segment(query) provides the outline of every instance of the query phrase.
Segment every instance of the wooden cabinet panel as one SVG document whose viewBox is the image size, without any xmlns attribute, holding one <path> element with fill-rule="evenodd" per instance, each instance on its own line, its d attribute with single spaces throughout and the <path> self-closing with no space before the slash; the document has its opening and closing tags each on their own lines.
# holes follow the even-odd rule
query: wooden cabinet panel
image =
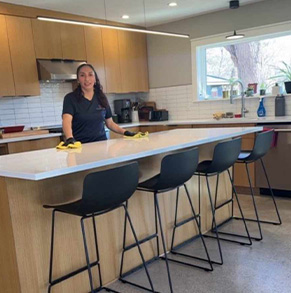
<svg viewBox="0 0 291 293">
<path fill-rule="evenodd" d="M 119 54 L 122 85 L 122 92 L 135 92 L 148 91 L 148 81 L 147 58 L 146 41 L 145 34 L 122 31 L 118 31 Z"/>
<path fill-rule="evenodd" d="M 86 50 L 87 56 L 87 62 L 93 65 L 96 71 L 101 84 L 103 87 L 103 91 L 106 92 L 106 82 L 105 71 L 104 56 L 103 52 L 102 35 L 101 30 L 100 28 L 88 27 L 84 27 L 85 37 Z"/>
<path fill-rule="evenodd" d="M 52 148 L 56 147 L 60 142 L 60 137 L 53 137 L 51 138 L 47 138 L 34 140 L 30 140 L 17 142 L 12 142 L 7 144 L 8 153 L 10 154 L 23 152 L 30 151 Z"/>
<path fill-rule="evenodd" d="M 135 38 L 135 42 L 134 46 L 135 46 L 138 58 L 137 58 L 136 62 L 136 66 L 138 70 L 138 81 L 137 85 L 139 93 L 140 92 L 148 92 L 149 90 L 149 83 L 147 53 L 147 43 L 146 34 L 140 33 L 136 33 Z"/>
<path fill-rule="evenodd" d="M 45 59 L 62 59 L 62 54 L 61 33 L 61 25 L 58 23 L 54 23 L 36 20 L 37 19 L 32 19 L 32 26 L 36 58 Z"/>
<path fill-rule="evenodd" d="M 86 51 L 85 40 L 84 31 L 84 27 L 82 26 L 77 25 L 61 24 L 61 41 L 62 45 L 63 59 L 70 59 L 83 61 L 87 60 Z"/>
<path fill-rule="evenodd" d="M 0 96 L 11 96 L 15 95 L 15 90 L 13 77 L 11 60 L 9 48 L 6 23 L 5 16 L 1 15 L 0 16 L 0 44 L 1 42 L 0 49 L 0 59 L 1 63 L 0 70 Z"/>
<path fill-rule="evenodd" d="M 102 36 L 104 55 L 105 70 L 106 78 L 106 85 L 107 93 L 118 93 L 122 92 L 121 79 L 120 63 L 119 56 L 118 35 L 117 30 L 109 29 L 102 29 Z"/>
<path fill-rule="evenodd" d="M 8 35 L 9 45 L 12 63 L 13 72 L 15 87 L 15 95 L 40 95 L 40 89 L 37 72 L 36 61 L 34 51 L 33 38 L 31 24 L 31 20 L 25 18 L 10 16 L 6 16 L 7 29 Z"/>
</svg>

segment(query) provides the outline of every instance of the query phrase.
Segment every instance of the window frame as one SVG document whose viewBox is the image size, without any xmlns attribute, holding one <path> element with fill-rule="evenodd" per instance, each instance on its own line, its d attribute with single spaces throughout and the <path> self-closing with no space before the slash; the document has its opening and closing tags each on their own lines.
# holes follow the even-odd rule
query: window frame
<svg viewBox="0 0 291 293">
<path fill-rule="evenodd" d="M 220 46 L 242 43 L 248 41 L 257 41 L 268 38 L 273 38 L 277 37 L 284 36 L 291 34 L 291 21 L 280 23 L 252 28 L 251 29 L 239 30 L 239 33 L 243 33 L 246 37 L 242 39 L 236 40 L 226 40 L 225 36 L 230 34 L 234 32 L 229 32 L 221 34 L 204 37 L 195 39 L 191 39 L 191 48 L 192 70 L 192 78 L 193 96 L 193 100 L 197 102 L 210 101 L 217 101 L 217 99 L 206 99 L 199 96 L 204 91 L 204 96 L 205 94 L 207 82 L 206 72 L 207 74 L 206 61 L 206 48 L 222 47 Z M 223 99 L 218 99 L 219 101 Z"/>
</svg>

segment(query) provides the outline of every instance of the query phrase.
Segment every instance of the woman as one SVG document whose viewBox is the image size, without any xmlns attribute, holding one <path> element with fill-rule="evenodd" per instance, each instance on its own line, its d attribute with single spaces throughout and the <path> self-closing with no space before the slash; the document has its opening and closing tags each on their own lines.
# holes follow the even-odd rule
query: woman
<svg viewBox="0 0 291 293">
<path fill-rule="evenodd" d="M 124 130 L 112 121 L 112 113 L 107 99 L 104 93 L 96 72 L 92 65 L 84 63 L 77 68 L 77 75 L 78 87 L 72 92 L 66 95 L 64 99 L 63 110 L 63 129 L 66 139 L 65 145 L 79 141 L 83 143 L 99 141 L 108 139 L 106 137 L 104 126 L 104 122 L 109 129 L 122 135 L 131 136 L 136 134 Z"/>
</svg>

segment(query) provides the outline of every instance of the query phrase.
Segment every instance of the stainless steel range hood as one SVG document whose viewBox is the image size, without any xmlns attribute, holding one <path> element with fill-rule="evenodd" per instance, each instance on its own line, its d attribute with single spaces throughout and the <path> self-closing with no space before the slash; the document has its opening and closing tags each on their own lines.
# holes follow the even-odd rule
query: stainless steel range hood
<svg viewBox="0 0 291 293">
<path fill-rule="evenodd" d="M 77 79 L 76 72 L 78 66 L 87 62 L 83 61 L 61 60 L 46 60 L 38 59 L 37 62 L 38 68 L 39 80 L 46 81 L 56 82 L 59 81 L 70 81 L 75 80 Z"/>
</svg>

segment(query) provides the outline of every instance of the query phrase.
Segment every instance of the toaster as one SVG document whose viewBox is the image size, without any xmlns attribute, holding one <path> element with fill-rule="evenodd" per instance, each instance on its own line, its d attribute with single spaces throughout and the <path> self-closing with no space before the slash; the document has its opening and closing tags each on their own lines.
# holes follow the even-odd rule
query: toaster
<svg viewBox="0 0 291 293">
<path fill-rule="evenodd" d="M 164 110 L 157 110 L 153 111 L 150 111 L 149 114 L 149 121 L 164 121 L 168 120 L 168 111 Z"/>
</svg>

